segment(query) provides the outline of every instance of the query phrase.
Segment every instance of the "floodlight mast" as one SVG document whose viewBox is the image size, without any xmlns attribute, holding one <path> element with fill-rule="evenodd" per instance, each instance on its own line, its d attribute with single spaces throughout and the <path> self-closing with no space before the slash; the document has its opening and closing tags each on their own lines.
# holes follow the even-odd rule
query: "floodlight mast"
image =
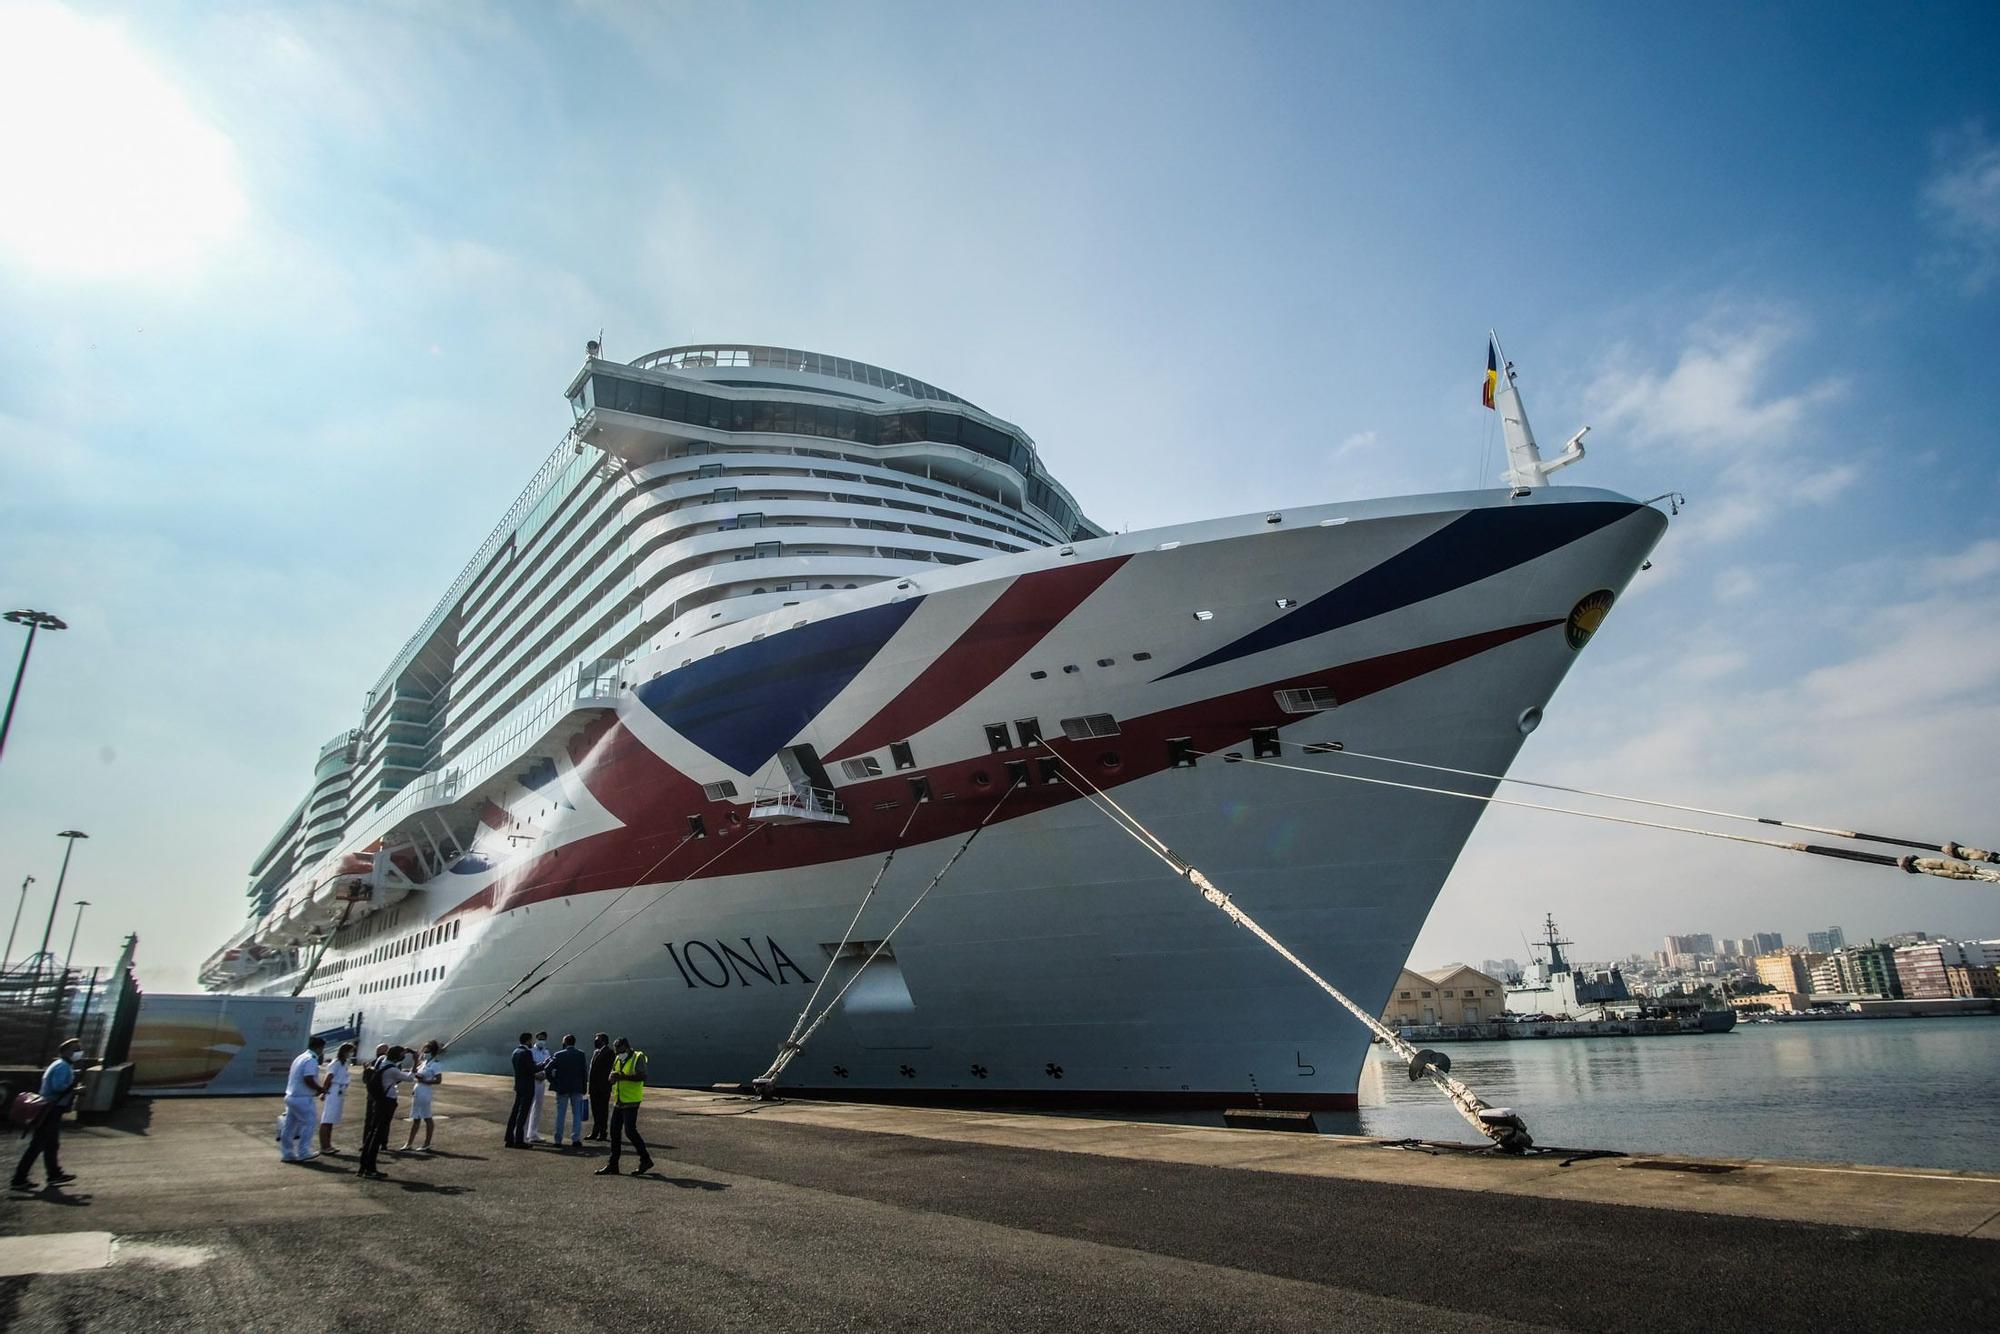
<svg viewBox="0 0 2000 1334">
<path fill-rule="evenodd" d="M 4 753 L 5 745 L 36 633 L 40 629 L 58 630 L 67 629 L 67 624 L 54 614 L 32 609 L 18 609 L 3 614 L 6 621 L 26 626 L 28 634 L 9 696 L 4 716 L 0 721 L 0 753 Z"/>
</svg>

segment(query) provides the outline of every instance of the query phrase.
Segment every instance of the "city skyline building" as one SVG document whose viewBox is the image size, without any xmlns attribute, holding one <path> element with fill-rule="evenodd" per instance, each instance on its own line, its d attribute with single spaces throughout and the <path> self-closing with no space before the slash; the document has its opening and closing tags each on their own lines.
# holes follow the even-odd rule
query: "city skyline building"
<svg viewBox="0 0 2000 1334">
<path fill-rule="evenodd" d="M 1845 948 L 1847 944 L 1842 927 L 1830 926 L 1824 930 L 1808 932 L 1808 947 L 1812 952 L 1824 954 L 1833 954 Z"/>
</svg>

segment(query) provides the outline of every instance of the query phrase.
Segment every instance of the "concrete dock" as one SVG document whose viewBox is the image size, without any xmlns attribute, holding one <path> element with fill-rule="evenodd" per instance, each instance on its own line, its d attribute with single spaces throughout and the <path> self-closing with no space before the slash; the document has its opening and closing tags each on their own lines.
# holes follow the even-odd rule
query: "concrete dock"
<svg viewBox="0 0 2000 1334">
<path fill-rule="evenodd" d="M 604 1151 L 502 1150 L 507 1091 L 499 1079 L 454 1074 L 438 1093 L 437 1154 L 383 1159 L 392 1180 L 361 1182 L 352 1174 L 358 1123 L 342 1127 L 343 1157 L 281 1165 L 272 1138 L 277 1099 L 144 1099 L 64 1135 L 69 1187 L 0 1202 L 0 1330 L 580 1330 L 594 1327 L 704 1329 L 1470 1329 L 1905 1328 L 1933 1320 L 1975 1329 L 2000 1317 L 2000 1175 L 1760 1162 L 1548 1155 L 1523 1159 L 1382 1145 L 1380 1141 L 1084 1118 L 745 1099 L 653 1089 L 641 1118 L 657 1163 L 648 1177 L 596 1178 Z"/>
</svg>

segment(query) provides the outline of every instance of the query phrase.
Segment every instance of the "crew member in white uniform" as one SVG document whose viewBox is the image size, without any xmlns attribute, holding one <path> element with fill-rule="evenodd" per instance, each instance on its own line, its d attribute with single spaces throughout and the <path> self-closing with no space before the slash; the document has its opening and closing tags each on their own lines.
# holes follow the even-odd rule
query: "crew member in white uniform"
<svg viewBox="0 0 2000 1334">
<path fill-rule="evenodd" d="M 547 1090 L 547 1066 L 552 1054 L 549 1049 L 546 1030 L 536 1034 L 532 1052 L 536 1073 L 537 1087 L 530 1106 L 524 1136 L 525 1142 L 530 1144 L 539 1143 L 541 1138 L 538 1133 L 543 1098 Z"/>
<path fill-rule="evenodd" d="M 326 1071 L 324 1077 L 326 1092 L 320 1111 L 319 1125 L 320 1153 L 327 1154 L 334 1153 L 333 1133 L 344 1117 L 344 1101 L 351 1083 L 351 1063 L 358 1050 L 357 1045 L 352 1041 L 342 1043 L 332 1064 Z"/>
<path fill-rule="evenodd" d="M 319 1156 L 312 1149 L 313 1134 L 317 1121 L 317 1099 L 325 1093 L 326 1085 L 320 1076 L 325 1039 L 315 1036 L 309 1039 L 307 1050 L 294 1059 L 289 1069 L 285 1097 L 285 1116 L 280 1138 L 281 1160 L 294 1163 L 308 1161 Z"/>
<path fill-rule="evenodd" d="M 424 1152 L 430 1151 L 434 1127 L 432 1101 L 436 1085 L 442 1082 L 443 1074 L 440 1062 L 441 1049 L 436 1039 L 424 1043 L 421 1056 L 413 1075 L 414 1085 L 410 1099 L 409 1126 L 405 1144 L 400 1151 L 408 1153 L 413 1147 L 419 1125 L 424 1129 Z"/>
</svg>

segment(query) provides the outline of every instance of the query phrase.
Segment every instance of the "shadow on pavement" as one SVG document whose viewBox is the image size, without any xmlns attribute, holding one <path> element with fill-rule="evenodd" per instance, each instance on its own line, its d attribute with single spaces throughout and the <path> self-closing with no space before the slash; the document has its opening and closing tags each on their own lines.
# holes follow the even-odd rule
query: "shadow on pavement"
<svg viewBox="0 0 2000 1334">
<path fill-rule="evenodd" d="M 726 1183 L 688 1177 L 667 1177 L 658 1172 L 649 1172 L 643 1174 L 635 1173 L 628 1174 L 637 1179 L 658 1181 L 684 1189 L 691 1189 L 715 1192 L 727 1190 L 731 1187 Z"/>
<path fill-rule="evenodd" d="M 85 1113 L 75 1121 L 73 1131 L 79 1133 L 106 1132 L 143 1136 L 148 1135 L 152 1119 L 154 1098 L 146 1096 L 130 1096 L 118 1107 L 106 1113 Z"/>
</svg>

